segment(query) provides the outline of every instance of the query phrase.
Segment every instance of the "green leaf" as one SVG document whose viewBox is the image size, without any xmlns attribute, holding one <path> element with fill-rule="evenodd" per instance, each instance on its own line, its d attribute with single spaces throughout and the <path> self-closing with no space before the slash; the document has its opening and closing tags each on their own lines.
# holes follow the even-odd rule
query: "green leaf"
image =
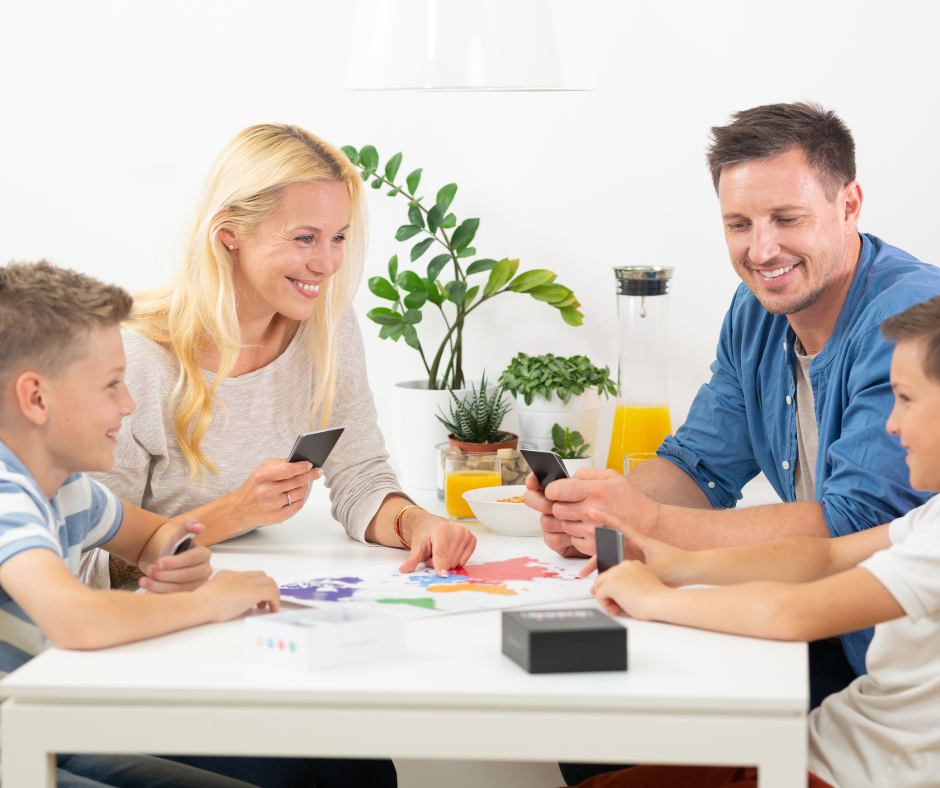
<svg viewBox="0 0 940 788">
<path fill-rule="evenodd" d="M 466 295 L 464 301 L 464 306 L 466 307 L 470 305 L 474 300 L 476 296 L 480 289 L 480 285 L 476 285 L 469 290 Z"/>
<path fill-rule="evenodd" d="M 492 259 L 480 259 L 470 264 L 466 270 L 466 274 L 469 276 L 479 272 L 490 270 L 497 264 L 497 261 Z"/>
<path fill-rule="evenodd" d="M 560 310 L 561 315 L 565 322 L 572 326 L 581 326 L 583 321 L 583 315 L 574 307 L 565 307 Z"/>
<path fill-rule="evenodd" d="M 518 269 L 519 265 L 519 259 L 513 259 L 509 260 L 510 268 L 512 275 L 515 275 Z"/>
<path fill-rule="evenodd" d="M 418 309 L 409 309 L 404 314 L 403 319 L 405 323 L 412 325 L 419 323 L 422 319 L 422 312 Z"/>
<path fill-rule="evenodd" d="M 421 232 L 421 228 L 412 224 L 400 226 L 396 232 L 395 238 L 399 241 L 404 241 L 409 239 L 420 232 Z"/>
<path fill-rule="evenodd" d="M 420 204 L 423 197 L 418 197 L 420 198 L 410 200 L 408 201 L 408 205 L 409 207 L 414 206 L 416 206 Z"/>
<path fill-rule="evenodd" d="M 360 165 L 360 159 L 359 154 L 355 147 L 351 146 L 343 146 L 341 149 L 353 165 Z"/>
<path fill-rule="evenodd" d="M 361 173 L 361 177 L 364 182 L 368 181 L 371 176 L 374 175 L 374 170 L 370 169 L 364 169 Z"/>
<path fill-rule="evenodd" d="M 422 168 L 418 168 L 409 174 L 406 179 L 407 188 L 411 195 L 414 195 L 421 179 Z"/>
<path fill-rule="evenodd" d="M 552 271 L 541 269 L 524 272 L 510 282 L 509 289 L 515 292 L 522 293 L 527 291 L 536 286 L 547 284 L 553 282 L 556 276 Z"/>
<path fill-rule="evenodd" d="M 467 291 L 467 283 L 463 280 L 456 280 L 449 283 L 444 287 L 447 294 L 448 299 L 457 305 L 462 305 L 464 299 Z"/>
<path fill-rule="evenodd" d="M 398 325 L 402 320 L 402 315 L 394 311 L 382 308 L 376 308 L 368 312 L 367 315 L 372 321 L 382 326 L 393 325 Z"/>
<path fill-rule="evenodd" d="M 552 304 L 558 309 L 569 306 L 576 306 L 574 307 L 581 306 L 573 294 L 567 298 Z"/>
<path fill-rule="evenodd" d="M 392 334 L 390 338 L 395 342 L 398 342 L 402 335 L 403 335 L 403 330 L 405 329 L 400 329 L 402 330 L 397 331 L 393 334 Z"/>
<path fill-rule="evenodd" d="M 550 303 L 567 299 L 572 293 L 567 287 L 557 284 L 547 284 L 534 287 L 527 291 L 533 298 Z"/>
<path fill-rule="evenodd" d="M 427 291 L 424 288 L 424 280 L 420 278 L 422 289 L 408 294 L 403 300 L 405 306 L 410 309 L 417 309 L 423 306 L 428 299 L 429 295 Z"/>
<path fill-rule="evenodd" d="M 439 203 L 430 209 L 428 213 L 427 221 L 429 232 L 436 233 L 440 226 L 444 215 L 444 210 Z"/>
<path fill-rule="evenodd" d="M 512 275 L 512 271 L 510 261 L 506 257 L 497 263 L 493 268 L 484 290 L 484 297 L 488 297 L 501 288 L 508 282 Z"/>
<path fill-rule="evenodd" d="M 423 291 L 424 289 L 421 279 L 414 271 L 409 270 L 405 270 L 398 275 L 396 283 L 399 287 L 409 292 Z"/>
<path fill-rule="evenodd" d="M 427 272 L 427 276 L 430 281 L 436 280 L 443 269 L 451 260 L 450 255 L 445 253 L 437 256 L 432 259 L 428 266 Z"/>
<path fill-rule="evenodd" d="M 563 448 L 568 448 L 565 444 L 565 430 L 557 423 L 553 425 L 551 432 L 554 445 Z"/>
<path fill-rule="evenodd" d="M 443 303 L 443 298 L 439 289 L 434 281 L 427 279 L 422 279 L 422 282 L 425 288 L 428 300 L 432 303 L 439 306 Z M 409 298 L 415 294 L 410 294 Z"/>
<path fill-rule="evenodd" d="M 396 176 L 402 160 L 402 153 L 399 152 L 390 158 L 385 167 L 385 176 L 388 181 L 393 181 Z"/>
<path fill-rule="evenodd" d="M 374 189 L 378 189 L 382 187 L 384 182 L 380 177 L 376 177 L 370 185 Z"/>
<path fill-rule="evenodd" d="M 440 228 L 444 229 L 448 229 L 456 226 L 456 217 L 454 213 L 449 213 L 443 220 L 440 225 Z"/>
<path fill-rule="evenodd" d="M 410 255 L 411 261 L 414 262 L 423 255 L 435 240 L 433 237 L 421 241 L 412 248 Z"/>
<path fill-rule="evenodd" d="M 400 332 L 404 329 L 405 325 L 402 321 L 398 321 L 394 324 L 390 325 L 383 325 L 379 333 L 379 338 L 384 339 L 391 337 L 395 334 Z"/>
<path fill-rule="evenodd" d="M 457 252 L 469 245 L 475 235 L 481 221 L 477 218 L 465 219 L 454 232 L 451 239 L 451 245 Z"/>
<path fill-rule="evenodd" d="M 457 254 L 458 258 L 463 258 L 470 257 L 476 254 L 476 249 L 472 247 L 466 247 Z"/>
<path fill-rule="evenodd" d="M 446 185 L 439 190 L 436 197 L 436 205 L 443 205 L 442 212 L 442 216 L 444 215 L 452 202 L 457 191 L 458 187 L 456 183 L 452 183 Z"/>
<path fill-rule="evenodd" d="M 359 157 L 361 164 L 364 168 L 372 170 L 373 172 L 377 169 L 379 162 L 379 156 L 375 147 L 371 145 L 365 145 L 359 152 Z"/>
<path fill-rule="evenodd" d="M 415 226 L 424 229 L 425 224 L 421 209 L 417 206 L 411 206 L 408 211 L 409 220 L 412 226 Z"/>
<path fill-rule="evenodd" d="M 369 279 L 368 283 L 370 291 L 378 297 L 393 301 L 398 301 L 398 292 L 389 281 L 382 277 L 375 276 Z"/>
<path fill-rule="evenodd" d="M 392 189 L 387 192 L 387 196 L 393 197 L 400 193 L 402 191 L 400 186 L 393 189 Z"/>
<path fill-rule="evenodd" d="M 420 351 L 421 347 L 416 330 L 413 325 L 408 324 L 405 327 L 402 334 L 407 344 L 413 348 Z"/>
<path fill-rule="evenodd" d="M 393 255 L 390 259 L 388 265 L 389 281 L 395 281 L 397 277 L 398 265 L 398 260 L 397 255 Z"/>
</svg>

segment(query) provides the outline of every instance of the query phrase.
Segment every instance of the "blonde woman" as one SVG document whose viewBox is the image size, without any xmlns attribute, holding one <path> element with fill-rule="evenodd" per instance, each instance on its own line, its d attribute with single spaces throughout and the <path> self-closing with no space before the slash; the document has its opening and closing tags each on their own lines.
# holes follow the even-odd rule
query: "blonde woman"
<svg viewBox="0 0 940 788">
<path fill-rule="evenodd" d="M 132 329 L 124 332 L 128 386 L 138 406 L 119 432 L 114 469 L 99 479 L 124 500 L 167 517 L 195 516 L 207 528 L 198 541 L 209 545 L 256 527 L 282 522 L 302 508 L 309 484 L 321 475 L 305 462 L 289 464 L 283 458 L 296 436 L 310 428 L 342 426 L 346 429 L 323 468 L 335 517 L 353 539 L 411 550 L 401 569 L 410 572 L 423 561 L 441 572 L 466 563 L 476 543 L 470 531 L 412 505 L 389 467 L 367 378 L 362 337 L 351 303 L 362 274 L 366 235 L 364 195 L 360 175 L 341 152 L 297 126 L 259 125 L 244 130 L 225 147 L 208 176 L 189 235 L 178 277 L 171 286 L 137 296 Z M 93 586 L 122 585 L 133 578 L 121 564 L 99 552 L 85 561 L 85 580 Z M 139 584 L 151 592 L 164 590 L 152 578 L 142 577 Z M 378 784 L 374 778 L 346 776 L 345 784 Z M 252 783 L 252 774 L 225 772 Z"/>
</svg>

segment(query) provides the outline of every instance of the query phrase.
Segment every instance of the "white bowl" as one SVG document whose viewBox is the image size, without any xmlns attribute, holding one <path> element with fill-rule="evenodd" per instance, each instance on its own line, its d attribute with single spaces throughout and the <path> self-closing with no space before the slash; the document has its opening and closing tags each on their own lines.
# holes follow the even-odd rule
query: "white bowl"
<svg viewBox="0 0 940 788">
<path fill-rule="evenodd" d="M 496 534 L 511 536 L 541 536 L 540 513 L 522 503 L 499 503 L 498 499 L 514 497 L 522 494 L 526 489 L 525 485 L 512 485 L 507 486 L 479 488 L 467 491 L 463 495 L 477 519 Z"/>
</svg>

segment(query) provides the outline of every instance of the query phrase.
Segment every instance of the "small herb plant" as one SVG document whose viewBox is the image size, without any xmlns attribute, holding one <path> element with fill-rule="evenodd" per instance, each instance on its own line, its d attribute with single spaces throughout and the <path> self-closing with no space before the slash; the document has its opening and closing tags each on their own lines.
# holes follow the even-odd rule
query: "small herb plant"
<svg viewBox="0 0 940 788">
<path fill-rule="evenodd" d="M 441 252 L 432 258 L 424 271 L 400 267 L 397 254 L 388 263 L 388 277 L 374 276 L 367 281 L 372 293 L 391 305 L 370 310 L 366 316 L 380 326 L 379 338 L 397 341 L 401 338 L 419 353 L 425 367 L 429 389 L 464 388 L 463 351 L 465 320 L 482 303 L 507 292 L 526 294 L 559 310 L 560 317 L 570 326 L 581 326 L 583 317 L 573 291 L 554 280 L 557 274 L 545 269 L 518 271 L 519 259 L 470 259 L 477 255 L 472 245 L 480 223 L 479 218 L 467 218 L 460 222 L 450 208 L 458 190 L 457 183 L 446 184 L 437 193 L 432 204 L 418 194 L 423 169 L 415 169 L 401 182 L 396 180 L 402 159 L 401 152 L 393 155 L 379 172 L 379 154 L 374 146 L 367 145 L 359 149 L 347 145 L 341 149 L 374 190 L 388 186 L 387 196 L 406 200 L 408 222 L 398 228 L 395 237 L 400 243 L 419 237 L 408 254 L 412 267 L 431 249 Z M 445 326 L 445 334 L 437 347 L 419 339 L 417 327 L 423 320 L 423 309 L 429 305 L 441 313 Z"/>
<path fill-rule="evenodd" d="M 552 451 L 559 455 L 563 459 L 581 459 L 586 449 L 590 448 L 590 444 L 585 443 L 582 436 L 579 432 L 572 432 L 567 428 L 563 428 L 557 423 L 552 427 L 553 446 Z"/>
<path fill-rule="evenodd" d="M 469 443 L 499 443 L 511 440 L 515 437 L 509 433 L 503 433 L 500 438 L 500 426 L 504 418 L 512 406 L 512 401 L 504 400 L 505 390 L 504 386 L 499 386 L 490 398 L 486 397 L 486 377 L 484 372 L 479 392 L 471 383 L 471 392 L 461 402 L 451 390 L 450 418 L 437 416 L 438 419 L 458 441 Z"/>
<path fill-rule="evenodd" d="M 585 356 L 557 357 L 552 354 L 531 356 L 519 352 L 499 378 L 499 383 L 515 396 L 522 393 L 526 405 L 531 405 L 535 395 L 539 394 L 550 401 L 553 393 L 557 394 L 564 404 L 568 404 L 572 396 L 583 394 L 588 388 L 595 388 L 606 396 L 617 394 L 616 385 L 610 379 L 610 367 L 598 368 Z"/>
</svg>

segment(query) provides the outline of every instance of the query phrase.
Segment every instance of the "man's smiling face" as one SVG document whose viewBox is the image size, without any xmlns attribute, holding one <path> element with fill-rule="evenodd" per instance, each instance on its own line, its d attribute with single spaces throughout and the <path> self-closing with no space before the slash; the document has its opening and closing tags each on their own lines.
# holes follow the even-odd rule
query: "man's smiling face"
<svg viewBox="0 0 940 788">
<path fill-rule="evenodd" d="M 810 307 L 822 298 L 833 274 L 845 262 L 848 240 L 855 232 L 854 222 L 850 228 L 846 222 L 846 189 L 841 190 L 832 201 L 827 198 L 825 188 L 799 148 L 770 159 L 749 161 L 721 169 L 718 192 L 725 233 L 732 264 L 740 277 L 768 312 L 776 314 L 792 315 Z"/>
</svg>

